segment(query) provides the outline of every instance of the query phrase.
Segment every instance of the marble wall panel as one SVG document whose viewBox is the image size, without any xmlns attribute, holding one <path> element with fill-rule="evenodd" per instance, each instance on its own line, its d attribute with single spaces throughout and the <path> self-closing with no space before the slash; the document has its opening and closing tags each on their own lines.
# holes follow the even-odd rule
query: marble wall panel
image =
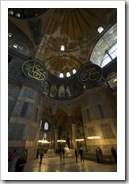
<svg viewBox="0 0 129 184">
<path fill-rule="evenodd" d="M 8 117 L 10 117 L 12 113 L 15 106 L 15 104 L 17 100 L 20 90 L 20 87 L 19 87 L 9 84 L 8 91 L 8 97 L 9 95 L 8 102 Z"/>
<path fill-rule="evenodd" d="M 38 109 L 37 117 L 36 118 L 36 122 L 39 123 L 40 123 L 40 122 L 42 119 L 42 111 Z"/>
<path fill-rule="evenodd" d="M 22 139 L 23 133 L 25 126 L 24 124 L 10 123 L 9 124 L 8 139 L 11 140 L 21 140 Z"/>
<path fill-rule="evenodd" d="M 25 117 L 28 119 L 33 119 L 33 117 L 32 117 L 34 110 L 33 112 L 34 108 L 33 110 L 33 104 L 29 103 L 28 104 L 27 112 Z"/>
<path fill-rule="evenodd" d="M 22 96 L 25 97 L 32 99 L 33 99 L 34 95 L 34 91 L 31 89 L 22 88 L 23 91 Z M 20 95 L 21 95 L 21 94 L 20 93 Z"/>
<path fill-rule="evenodd" d="M 28 134 L 29 132 L 28 137 L 28 141 L 35 141 L 36 132 L 36 128 L 31 126 L 30 128 L 29 126 L 29 131 Z"/>
<path fill-rule="evenodd" d="M 16 103 L 12 113 L 12 116 L 20 116 L 21 111 L 24 103 L 22 102 L 24 101 L 18 100 Z"/>
<path fill-rule="evenodd" d="M 101 127 L 103 135 L 104 140 L 105 139 L 109 139 L 114 138 L 114 137 L 110 124 L 102 124 Z"/>
<path fill-rule="evenodd" d="M 8 117 L 10 117 L 14 108 L 15 104 L 16 101 L 14 99 L 10 100 L 9 98 L 8 103 Z"/>
<path fill-rule="evenodd" d="M 8 96 L 12 96 L 16 98 L 19 94 L 20 90 L 20 87 L 19 87 L 9 84 L 8 89 Z"/>
<path fill-rule="evenodd" d="M 94 104 L 95 102 L 95 104 L 100 102 L 101 100 L 101 94 L 99 92 L 95 92 L 93 95 L 92 92 L 90 96 L 91 104 Z"/>
</svg>

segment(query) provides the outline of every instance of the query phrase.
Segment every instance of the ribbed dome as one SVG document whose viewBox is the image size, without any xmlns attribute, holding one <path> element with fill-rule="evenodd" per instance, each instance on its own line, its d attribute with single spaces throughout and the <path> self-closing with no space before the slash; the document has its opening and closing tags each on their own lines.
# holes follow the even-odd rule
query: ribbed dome
<svg viewBox="0 0 129 184">
<path fill-rule="evenodd" d="M 78 70 L 80 67 L 80 63 L 76 58 L 65 55 L 61 55 L 63 56 L 58 56 L 50 58 L 49 59 L 45 61 L 45 65 L 49 72 L 54 75 L 57 76 L 59 76 L 60 73 L 63 73 L 65 78 L 66 75 L 68 71 L 69 72 L 71 76 L 73 74 L 73 70 L 79 71 Z"/>
</svg>

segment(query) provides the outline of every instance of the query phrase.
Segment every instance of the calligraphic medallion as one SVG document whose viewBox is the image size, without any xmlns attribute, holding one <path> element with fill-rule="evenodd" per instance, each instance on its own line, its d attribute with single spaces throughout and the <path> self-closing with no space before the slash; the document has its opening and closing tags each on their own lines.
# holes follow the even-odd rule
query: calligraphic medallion
<svg viewBox="0 0 129 184">
<path fill-rule="evenodd" d="M 31 60 L 29 60 L 25 62 L 22 66 L 22 70 L 23 72 L 28 78 L 37 80 L 41 81 L 45 81 L 48 77 L 48 73 L 44 66 L 40 63 L 37 61 Z"/>
<path fill-rule="evenodd" d="M 82 84 L 86 84 L 94 82 L 97 82 L 102 76 L 102 72 L 101 68 L 97 65 L 93 64 L 87 64 L 85 65 L 79 70 L 78 75 L 78 79 Z"/>
</svg>

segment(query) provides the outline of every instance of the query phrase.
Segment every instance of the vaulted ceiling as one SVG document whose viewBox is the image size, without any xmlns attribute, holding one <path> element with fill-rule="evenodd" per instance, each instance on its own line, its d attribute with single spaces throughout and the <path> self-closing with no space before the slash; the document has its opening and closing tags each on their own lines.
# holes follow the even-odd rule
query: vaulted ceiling
<svg viewBox="0 0 129 184">
<path fill-rule="evenodd" d="M 90 56 L 93 49 L 96 44 L 101 37 L 110 27 L 116 23 L 117 17 L 117 10 L 112 8 L 111 9 L 107 8 L 53 8 L 47 9 L 43 8 L 39 9 L 19 9 L 9 9 L 9 25 L 8 30 L 13 35 L 9 37 L 9 48 L 14 50 L 25 55 L 29 58 L 30 57 L 35 58 L 44 63 L 49 72 L 57 77 L 62 72 L 65 76 L 67 72 L 71 73 L 74 68 L 77 72 L 82 64 L 90 62 Z M 97 30 L 99 26 L 103 26 L 104 30 L 100 35 Z M 65 48 L 65 50 L 60 50 L 62 44 Z M 13 47 L 15 43 L 18 45 L 17 49 Z M 13 11 L 13 13 L 10 12 Z"/>
</svg>

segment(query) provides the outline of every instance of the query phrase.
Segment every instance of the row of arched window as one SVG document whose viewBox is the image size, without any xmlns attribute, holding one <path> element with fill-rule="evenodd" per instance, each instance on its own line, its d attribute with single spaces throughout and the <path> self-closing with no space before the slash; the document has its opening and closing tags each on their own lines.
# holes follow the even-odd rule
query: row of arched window
<svg viewBox="0 0 129 184">
<path fill-rule="evenodd" d="M 57 97 L 62 98 L 63 96 L 63 98 L 67 97 L 71 97 L 72 96 L 71 91 L 69 86 L 68 85 L 65 89 L 65 86 L 63 84 L 61 85 L 57 88 L 55 84 L 54 86 L 54 84 L 50 86 L 47 81 L 44 83 L 43 89 L 44 93 L 49 96 L 51 97 L 55 97 L 56 98 Z"/>
</svg>

